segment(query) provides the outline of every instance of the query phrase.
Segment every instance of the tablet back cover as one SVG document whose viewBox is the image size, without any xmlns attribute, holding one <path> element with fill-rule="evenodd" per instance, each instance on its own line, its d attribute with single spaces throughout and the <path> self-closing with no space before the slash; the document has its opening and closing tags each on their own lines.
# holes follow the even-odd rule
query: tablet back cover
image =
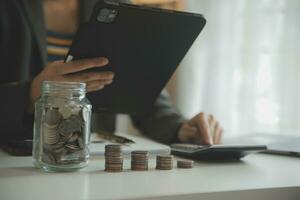
<svg viewBox="0 0 300 200">
<path fill-rule="evenodd" d="M 94 109 L 99 110 L 108 111 L 114 113 L 124 113 L 138 115 L 145 114 L 150 111 L 155 101 L 185 55 L 205 25 L 205 19 L 200 15 L 183 13 L 153 8 L 139 7 L 133 5 L 123 4 L 108 3 L 102 0 L 95 7 L 91 20 L 87 24 L 82 24 L 77 33 L 69 52 L 75 59 L 88 58 L 103 56 L 109 58 L 110 64 L 100 69 L 104 71 L 108 70 L 114 72 L 115 76 L 113 84 L 107 86 L 102 90 L 89 94 L 88 98 L 92 102 Z M 115 18 L 110 22 L 102 22 L 99 18 L 99 14 L 102 9 L 106 9 L 115 12 Z"/>
</svg>

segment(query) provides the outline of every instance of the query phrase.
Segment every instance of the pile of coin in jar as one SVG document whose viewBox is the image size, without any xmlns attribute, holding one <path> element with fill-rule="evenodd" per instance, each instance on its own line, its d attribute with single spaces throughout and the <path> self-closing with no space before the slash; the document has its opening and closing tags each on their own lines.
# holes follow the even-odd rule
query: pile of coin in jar
<svg viewBox="0 0 300 200">
<path fill-rule="evenodd" d="M 66 109 L 61 109 L 57 107 L 51 107 L 45 109 L 45 115 L 43 123 L 41 124 L 43 133 L 42 135 L 43 147 L 42 161 L 47 164 L 62 165 L 74 164 L 79 163 L 85 161 L 86 157 L 85 158 L 86 150 L 85 145 L 86 135 L 85 130 L 86 132 L 85 114 L 84 109 L 78 108 L 75 110 L 64 108 Z"/>
</svg>

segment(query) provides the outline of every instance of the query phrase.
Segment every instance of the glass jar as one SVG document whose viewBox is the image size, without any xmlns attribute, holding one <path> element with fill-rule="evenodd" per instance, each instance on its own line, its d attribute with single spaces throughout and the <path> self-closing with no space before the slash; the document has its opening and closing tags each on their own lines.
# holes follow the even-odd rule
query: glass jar
<svg viewBox="0 0 300 200">
<path fill-rule="evenodd" d="M 59 82 L 45 81 L 42 85 L 42 94 L 35 104 L 35 118 L 34 127 L 33 150 L 33 161 L 35 166 L 45 171 L 73 171 L 87 166 L 89 157 L 89 151 L 88 147 L 90 142 L 91 104 L 85 96 L 86 94 L 86 83 L 68 82 Z"/>
</svg>

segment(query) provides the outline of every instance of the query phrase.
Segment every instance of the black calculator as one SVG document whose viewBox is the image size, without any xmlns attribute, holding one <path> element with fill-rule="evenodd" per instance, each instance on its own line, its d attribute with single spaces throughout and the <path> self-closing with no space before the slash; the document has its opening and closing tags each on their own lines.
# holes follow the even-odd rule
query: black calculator
<svg viewBox="0 0 300 200">
<path fill-rule="evenodd" d="M 172 154 L 178 156 L 196 160 L 238 160 L 249 154 L 254 153 L 261 152 L 267 150 L 267 146 L 263 145 L 205 145 L 185 144 L 172 144 L 171 146 L 171 150 Z"/>
</svg>

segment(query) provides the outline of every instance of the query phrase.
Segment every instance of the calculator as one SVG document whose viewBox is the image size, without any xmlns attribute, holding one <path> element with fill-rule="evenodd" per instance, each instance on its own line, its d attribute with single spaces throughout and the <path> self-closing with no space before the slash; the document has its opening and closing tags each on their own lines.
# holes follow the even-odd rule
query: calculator
<svg viewBox="0 0 300 200">
<path fill-rule="evenodd" d="M 191 159 L 198 160 L 238 160 L 244 157 L 249 154 L 254 153 L 261 152 L 267 150 L 267 146 L 263 145 L 207 145 L 185 144 L 172 144 L 171 147 L 171 153 L 174 155 Z"/>
</svg>

